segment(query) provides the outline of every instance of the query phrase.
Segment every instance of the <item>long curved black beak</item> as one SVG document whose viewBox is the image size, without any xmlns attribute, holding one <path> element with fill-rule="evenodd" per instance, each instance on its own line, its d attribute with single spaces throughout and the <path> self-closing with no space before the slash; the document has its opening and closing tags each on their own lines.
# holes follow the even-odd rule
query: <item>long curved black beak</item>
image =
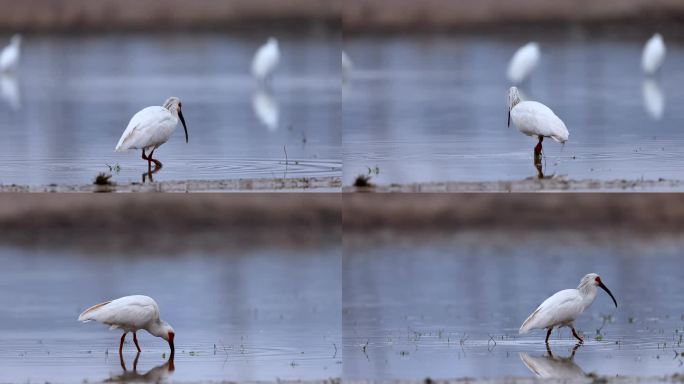
<svg viewBox="0 0 684 384">
<path fill-rule="evenodd" d="M 510 110 L 509 108 L 508 117 L 508 122 L 507 126 L 510 127 Z"/>
<path fill-rule="evenodd" d="M 184 128 L 186 140 L 186 143 L 188 143 L 188 133 L 185 121 L 181 110 L 179 110 L 178 113 L 178 115 Z M 172 348 L 173 350 L 173 345 Z"/>
<path fill-rule="evenodd" d="M 613 301 L 617 309 L 618 305 L 616 301 L 616 300 L 610 290 L 601 282 L 598 283 L 599 287 L 600 287 L 609 294 L 609 295 Z"/>
<path fill-rule="evenodd" d="M 174 342 L 175 341 L 171 340 L 169 341 L 168 341 L 170 348 L 171 352 L 170 353 L 170 360 L 173 360 L 175 352 L 175 349 Z"/>
</svg>

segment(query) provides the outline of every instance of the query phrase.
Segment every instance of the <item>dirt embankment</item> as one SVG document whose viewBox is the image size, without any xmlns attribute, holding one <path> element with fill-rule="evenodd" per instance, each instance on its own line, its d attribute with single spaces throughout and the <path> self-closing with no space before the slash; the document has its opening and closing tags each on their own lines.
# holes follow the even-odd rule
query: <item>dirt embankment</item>
<svg viewBox="0 0 684 384">
<path fill-rule="evenodd" d="M 208 249 L 231 250 L 242 247 L 302 247 L 341 243 L 341 200 L 339 194 L 295 193 L 262 193 L 258 194 L 8 194 L 0 195 L 0 244 L 30 246 L 75 247 L 101 252 L 143 252 L 147 249 L 177 252 L 187 249 Z"/>
<path fill-rule="evenodd" d="M 0 30 L 13 31 L 49 31 L 60 30 L 65 31 L 88 30 L 147 30 L 185 28 L 189 29 L 228 28 L 235 26 L 248 27 L 255 24 L 276 22 L 297 25 L 303 22 L 322 22 L 339 24 L 341 2 L 325 0 L 134 0 L 0 0 Z"/>
<path fill-rule="evenodd" d="M 513 24 L 556 23 L 589 23 L 622 22 L 657 23 L 663 21 L 681 21 L 684 17 L 684 2 L 677 0 L 630 0 L 608 1 L 584 0 L 479 0 L 475 1 L 471 0 L 344 0 L 342 8 L 343 27 L 345 32 L 372 30 L 406 30 L 467 27 L 489 25 L 509 26 Z"/>
<path fill-rule="evenodd" d="M 635 235 L 680 235 L 684 230 L 684 194 L 632 194 L 581 193 L 577 194 L 353 194 L 343 194 L 342 201 L 344 234 L 356 234 L 367 235 L 379 231 L 438 233 L 471 230 L 536 231 L 578 231 L 582 232 L 619 231 Z"/>
</svg>

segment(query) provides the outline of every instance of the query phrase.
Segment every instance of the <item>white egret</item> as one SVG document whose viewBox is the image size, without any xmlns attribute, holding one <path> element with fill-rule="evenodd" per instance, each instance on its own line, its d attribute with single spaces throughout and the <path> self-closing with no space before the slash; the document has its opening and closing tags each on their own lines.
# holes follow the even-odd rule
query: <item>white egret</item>
<svg viewBox="0 0 684 384">
<path fill-rule="evenodd" d="M 342 52 L 341 61 L 343 82 L 344 80 L 345 82 L 353 68 L 353 63 L 347 54 L 343 51 Z"/>
<path fill-rule="evenodd" d="M 273 96 L 268 92 L 260 89 L 254 93 L 252 99 L 252 104 L 253 110 L 258 119 L 269 131 L 273 132 L 277 130 L 279 122 L 279 107 L 277 102 Z"/>
<path fill-rule="evenodd" d="M 20 34 L 15 34 L 11 39 L 10 44 L 4 48 L 0 54 L 0 72 L 8 72 L 13 71 L 16 69 L 20 56 L 20 50 L 22 38 Z"/>
<path fill-rule="evenodd" d="M 660 69 L 665 59 L 666 53 L 666 48 L 662 36 L 658 33 L 656 33 L 648 40 L 644 47 L 642 54 L 642 70 L 648 75 L 652 75 Z"/>
<path fill-rule="evenodd" d="M 510 61 L 508 66 L 507 73 L 509 80 L 515 84 L 519 84 L 525 80 L 534 70 L 538 64 L 541 56 L 539 45 L 535 42 L 531 42 L 521 47 L 515 52 Z"/>
<path fill-rule="evenodd" d="M 160 319 L 158 306 L 154 299 L 147 296 L 139 295 L 132 295 L 109 301 L 92 306 L 79 315 L 78 320 L 83 322 L 96 321 L 110 326 L 110 329 L 120 329 L 124 332 L 120 341 L 119 352 L 121 355 L 126 334 L 132 331 L 134 342 L 138 351 L 141 351 L 137 339 L 136 331 L 141 330 L 145 330 L 154 336 L 159 337 L 167 341 L 171 350 L 171 355 L 173 355 L 175 350 L 174 345 L 175 332 L 171 325 Z"/>
<path fill-rule="evenodd" d="M 270 37 L 265 44 L 258 49 L 253 58 L 251 70 L 252 74 L 259 82 L 264 83 L 268 81 L 272 78 L 273 74 L 279 63 L 280 59 L 280 54 L 278 41 L 274 38 Z"/>
<path fill-rule="evenodd" d="M 535 101 L 521 101 L 518 89 L 514 86 L 509 89 L 509 103 L 508 124 L 509 128 L 512 120 L 519 131 L 529 136 L 534 136 L 538 137 L 538 143 L 535 148 L 535 160 L 541 156 L 543 137 L 549 137 L 557 142 L 564 143 L 569 139 L 569 133 L 563 121 L 549 108 L 543 104 Z"/>
<path fill-rule="evenodd" d="M 148 166 L 151 166 L 150 162 L 154 162 L 157 167 L 161 167 L 162 163 L 152 157 L 155 150 L 169 139 L 177 126 L 179 119 L 182 124 L 185 132 L 186 144 L 188 141 L 188 134 L 184 118 L 182 112 L 182 104 L 179 98 L 175 97 L 170 97 L 165 102 L 163 106 L 153 106 L 145 108 L 137 113 L 133 116 L 115 148 L 115 151 L 122 151 L 130 149 L 142 149 L 142 158 L 148 161 Z M 150 150 L 149 156 L 144 152 Z"/>
<path fill-rule="evenodd" d="M 547 329 L 546 342 L 548 345 L 548 340 L 554 327 L 570 327 L 573 335 L 581 344 L 584 340 L 577 334 L 574 325 L 574 320 L 580 315 L 593 303 L 597 293 L 596 286 L 600 287 L 608 293 L 617 308 L 617 302 L 609 289 L 603 284 L 599 275 L 593 273 L 589 273 L 582 278 L 577 289 L 569 289 L 561 290 L 545 300 L 524 322 L 519 330 L 519 334 L 525 334 L 534 329 Z"/>
</svg>

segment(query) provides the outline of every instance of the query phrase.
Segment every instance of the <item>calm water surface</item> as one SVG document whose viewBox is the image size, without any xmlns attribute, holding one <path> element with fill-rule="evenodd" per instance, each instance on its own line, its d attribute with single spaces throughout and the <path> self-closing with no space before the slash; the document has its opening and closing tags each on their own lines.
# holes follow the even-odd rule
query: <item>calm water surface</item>
<svg viewBox="0 0 684 384">
<path fill-rule="evenodd" d="M 507 128 L 507 90 L 510 85 L 505 75 L 509 59 L 518 47 L 532 40 L 539 41 L 542 51 L 541 62 L 528 82 L 519 86 L 526 98 L 546 103 L 566 122 L 571 138 L 564 148 L 548 139 L 544 144 L 546 159 L 543 172 L 547 175 L 561 175 L 574 179 L 635 179 L 682 178 L 684 163 L 682 122 L 684 118 L 684 36 L 679 30 L 664 32 L 668 51 L 662 73 L 649 81 L 642 75 L 640 63 L 643 44 L 653 31 L 634 31 L 594 32 L 572 29 L 567 31 L 509 32 L 504 33 L 412 35 L 373 37 L 351 37 L 345 40 L 345 49 L 356 65 L 349 82 L 343 90 L 343 129 L 344 183 L 351 184 L 357 175 L 366 173 L 377 166 L 380 172 L 373 179 L 379 183 L 515 180 L 537 175 L 532 159 L 535 140 L 520 133 L 515 127 Z"/>
<path fill-rule="evenodd" d="M 193 34 L 25 36 L 20 71 L 14 76 L 1 76 L 0 81 L 0 128 L 4 134 L 0 146 L 0 184 L 90 183 L 98 172 L 109 171 L 107 165 L 118 166 L 114 181 L 139 181 L 148 164 L 140 158 L 141 152 L 114 153 L 113 149 L 134 113 L 147 106 L 160 105 L 171 95 L 181 97 L 189 133 L 189 144 L 185 144 L 182 126 L 178 127 L 172 138 L 154 153 L 165 164 L 154 180 L 261 178 L 341 175 L 341 151 L 339 51 L 339 37 L 325 33 L 308 35 L 275 34 L 280 38 L 282 60 L 271 91 L 259 91 L 249 74 L 253 52 L 269 36 L 258 34 L 225 33 L 216 34 Z M 286 173 L 284 146 L 289 162 Z"/>
<path fill-rule="evenodd" d="M 129 294 L 148 294 L 159 302 L 162 317 L 176 329 L 176 353 L 173 370 L 169 373 L 167 342 L 140 331 L 139 340 L 143 350 L 138 361 L 137 373 L 183 381 L 230 380 L 322 379 L 341 376 L 341 314 L 340 249 L 324 247 L 320 250 L 293 250 L 255 249 L 248 251 L 227 251 L 221 254 L 149 254 L 145 256 L 97 255 L 66 251 L 45 251 L 14 248 L 0 248 L 0 360 L 0 382 L 57 382 L 74 383 L 137 378 L 133 368 L 135 346 L 131 343 L 125 345 L 124 362 L 128 373 L 122 369 L 117 350 L 120 333 L 96 323 L 81 324 L 75 320 L 82 310 L 95 303 Z"/>
<path fill-rule="evenodd" d="M 344 377 L 362 379 L 402 379 L 523 376 L 561 377 L 578 377 L 591 372 L 607 375 L 665 375 L 684 371 L 682 335 L 684 331 L 684 304 L 679 298 L 684 285 L 680 277 L 681 241 L 640 241 L 611 237 L 596 242 L 567 233 L 518 235 L 475 232 L 415 243 L 399 242 L 389 245 L 345 246 L 343 261 L 343 311 Z M 575 341 L 567 328 L 552 334 L 550 356 L 544 345 L 544 330 L 519 337 L 518 328 L 528 315 L 547 297 L 559 290 L 576 287 L 581 277 L 590 272 L 599 273 L 618 301 L 617 310 L 608 296 L 600 290 L 593 305 L 575 323 L 587 340 L 570 359 Z"/>
</svg>

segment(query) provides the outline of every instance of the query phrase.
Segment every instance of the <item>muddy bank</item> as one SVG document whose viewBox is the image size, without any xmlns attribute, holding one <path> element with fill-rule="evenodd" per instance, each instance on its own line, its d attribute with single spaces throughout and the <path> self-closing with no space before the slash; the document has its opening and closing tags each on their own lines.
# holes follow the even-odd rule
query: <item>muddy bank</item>
<svg viewBox="0 0 684 384">
<path fill-rule="evenodd" d="M 120 192 L 174 192 L 178 193 L 189 192 L 236 192 L 259 191 L 287 191 L 291 192 L 306 191 L 334 191 L 341 187 L 341 179 L 337 177 L 303 177 L 301 178 L 241 179 L 219 180 L 201 180 L 167 181 L 147 183 L 115 183 L 100 185 L 91 184 L 79 185 L 56 184 L 32 186 L 26 185 L 0 185 L 0 192 L 11 192 L 15 193 L 32 192 L 95 192 L 99 193 Z"/>
<path fill-rule="evenodd" d="M 424 192 L 436 193 L 447 192 L 455 192 L 459 193 L 470 192 L 622 192 L 630 192 L 679 191 L 684 189 L 684 180 L 668 180 L 664 179 L 652 180 L 628 180 L 624 179 L 614 180 L 575 180 L 559 177 L 542 179 L 530 178 L 521 180 L 505 181 L 465 182 L 442 182 L 403 184 L 375 185 L 360 188 L 349 186 L 343 188 L 343 192 L 409 192 L 413 193 Z"/>
<path fill-rule="evenodd" d="M 540 230 L 549 231 L 559 230 L 594 231 L 602 230 L 621 231 L 631 234 L 678 234 L 684 231 L 684 195 L 680 194 L 513 194 L 509 195 L 493 194 L 342 194 L 343 224 L 345 234 L 368 234 L 382 230 L 411 231 L 430 233 L 447 232 L 457 230 L 483 230 L 524 231 Z"/>
<path fill-rule="evenodd" d="M 190 195 L 168 194 L 8 194 L 0 195 L 0 244 L 30 246 L 76 247 L 100 251 L 143 250 L 151 248 L 173 252 L 196 248 L 223 249 L 234 247 L 261 247 L 266 246 L 285 247 L 317 246 L 328 243 L 339 243 L 341 234 L 341 200 L 338 194 L 295 193 L 287 194 L 196 194 Z"/>
<path fill-rule="evenodd" d="M 256 23 L 290 23 L 294 25 L 322 23 L 339 26 L 340 5 L 339 1 L 317 0 L 231 0 L 227 1 L 205 0 L 184 1 L 180 0 L 101 0 L 97 1 L 81 0 L 0 0 L 0 30 L 15 31 L 138 30 L 161 30 L 173 28 L 195 29 L 249 27 Z"/>
<path fill-rule="evenodd" d="M 583 378 L 550 378 L 528 377 L 507 377 L 496 379 L 478 379 L 466 378 L 439 380 L 435 380 L 428 378 L 424 380 L 395 380 L 383 381 L 387 384 L 458 384 L 469 383 L 492 384 L 515 383 L 547 383 L 551 384 L 588 383 L 612 383 L 616 384 L 623 383 L 680 383 L 684 382 L 684 376 L 676 374 L 669 376 L 644 377 L 636 376 L 604 376 L 592 374 L 588 374 Z M 377 381 L 351 380 L 344 380 L 345 383 L 356 384 L 364 384 L 377 383 Z"/>
<path fill-rule="evenodd" d="M 512 2 L 503 0 L 426 0 L 422 1 L 402 0 L 393 0 L 390 7 L 386 0 L 349 0 L 343 2 L 342 11 L 343 28 L 345 32 L 392 30 L 440 29 L 505 24 L 546 23 L 573 23 L 642 22 L 679 21 L 684 17 L 684 2 L 673 0 L 654 0 L 650 1 L 632 0 L 610 1 L 572 0 L 549 1 L 545 0 L 521 0 Z"/>
</svg>

